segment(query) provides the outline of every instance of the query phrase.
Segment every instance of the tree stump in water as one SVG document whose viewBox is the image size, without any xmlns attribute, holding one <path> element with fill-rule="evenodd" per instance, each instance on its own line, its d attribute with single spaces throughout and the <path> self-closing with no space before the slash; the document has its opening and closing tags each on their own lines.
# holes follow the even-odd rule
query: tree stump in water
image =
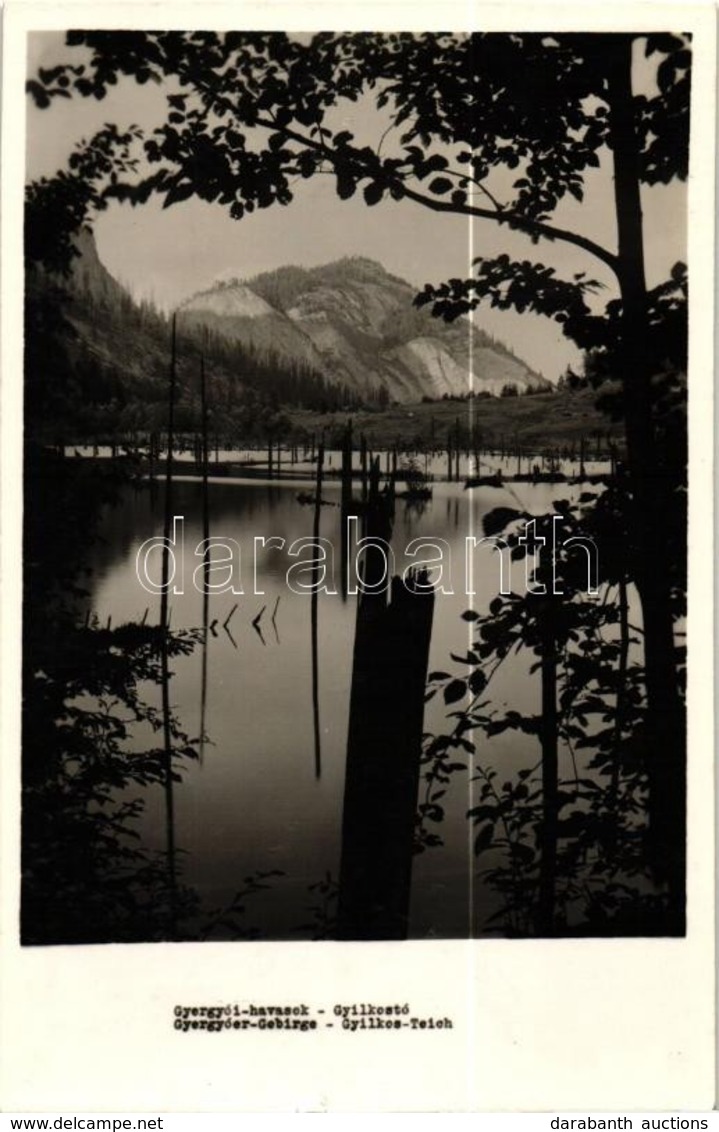
<svg viewBox="0 0 719 1132">
<path fill-rule="evenodd" d="M 407 936 L 414 834 L 423 725 L 425 691 L 435 593 L 424 577 L 405 581 L 396 576 L 381 593 L 359 593 L 355 639 L 345 786 L 337 936 L 343 940 L 401 939 Z M 365 530 L 388 541 L 390 524 L 388 500 L 378 497 L 374 476 Z M 367 584 L 377 581 L 378 562 L 368 555 L 363 578 Z"/>
</svg>

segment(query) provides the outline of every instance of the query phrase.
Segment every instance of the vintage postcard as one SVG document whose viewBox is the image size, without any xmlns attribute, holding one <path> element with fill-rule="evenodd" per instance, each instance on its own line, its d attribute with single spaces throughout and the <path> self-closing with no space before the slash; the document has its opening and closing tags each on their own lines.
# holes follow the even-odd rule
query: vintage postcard
<svg viewBox="0 0 719 1132">
<path fill-rule="evenodd" d="M 5 8 L 3 87 L 3 708 L 3 1059 L 0 1099 L 4 1111 L 406 1111 L 710 1109 L 714 1101 L 714 839 L 712 673 L 715 12 L 712 4 L 532 5 L 114 5 L 9 3 Z"/>
</svg>

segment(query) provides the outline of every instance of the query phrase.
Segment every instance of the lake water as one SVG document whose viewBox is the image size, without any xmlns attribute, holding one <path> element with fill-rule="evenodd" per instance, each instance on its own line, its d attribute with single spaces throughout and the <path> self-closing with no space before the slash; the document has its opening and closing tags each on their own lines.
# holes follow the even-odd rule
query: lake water
<svg viewBox="0 0 719 1132">
<path fill-rule="evenodd" d="M 276 869 L 267 890 L 248 896 L 242 923 L 265 939 L 313 938 L 317 882 L 339 878 L 345 766 L 357 599 L 339 593 L 340 507 L 321 508 L 321 535 L 336 546 L 337 593 L 321 593 L 318 602 L 318 697 L 322 762 L 317 775 L 312 701 L 311 598 L 288 588 L 286 547 L 294 540 L 312 536 L 313 508 L 298 503 L 297 491 L 312 491 L 313 483 L 210 480 L 210 536 L 234 541 L 240 547 L 242 594 L 213 594 L 209 600 L 209 620 L 215 627 L 190 655 L 171 661 L 170 701 L 183 730 L 194 738 L 206 731 L 201 760 L 186 764 L 174 792 L 175 834 L 183 879 L 201 898 L 201 917 L 229 905 L 248 875 Z M 449 654 L 465 654 L 472 628 L 460 615 L 472 604 L 481 614 L 499 590 L 498 556 L 482 546 L 474 553 L 474 598 L 466 595 L 465 558 L 467 534 L 481 537 L 481 517 L 495 506 L 522 507 L 538 515 L 550 508 L 558 488 L 541 484 L 467 490 L 456 484 L 434 483 L 433 498 L 419 510 L 398 500 L 392 540 L 399 571 L 412 562 L 403 552 L 413 538 L 443 539 L 451 555 L 453 592 L 436 594 L 428 669 L 466 675 Z M 409 928 L 410 938 L 481 936 L 494 903 L 480 880 L 468 812 L 475 799 L 474 768 L 460 755 L 468 768 L 454 773 L 443 802 L 446 819 L 436 828 L 445 843 L 414 857 Z M 101 621 L 159 620 L 160 598 L 144 591 L 136 573 L 137 551 L 146 540 L 162 534 L 164 503 L 162 489 L 126 491 L 119 506 L 105 511 L 90 563 L 90 607 Z M 183 594 L 170 596 L 172 629 L 202 626 L 204 599 L 191 580 L 201 558 L 194 553 L 202 538 L 202 488 L 199 481 L 179 478 L 173 487 L 174 514 L 183 516 Z M 495 706 L 539 711 L 539 687 L 524 661 L 510 660 L 491 684 Z M 507 770 L 506 778 L 538 760 L 536 740 L 508 733 L 485 744 L 474 758 Z M 148 788 L 138 828 L 145 846 L 162 850 L 166 841 L 163 789 Z M 424 730 L 436 734 L 447 733 L 453 726 L 440 696 L 426 704 Z M 284 538 L 285 550 L 262 547 L 253 563 L 254 539 Z M 339 504 L 340 485 L 329 480 L 323 487 L 323 499 Z M 523 585 L 524 563 L 514 563 L 513 589 Z M 159 551 L 148 558 L 149 575 L 159 577 Z M 142 689 L 147 700 L 160 706 L 159 688 Z M 561 497 L 570 498 L 580 489 L 561 484 Z M 257 628 L 251 624 L 265 606 Z"/>
</svg>

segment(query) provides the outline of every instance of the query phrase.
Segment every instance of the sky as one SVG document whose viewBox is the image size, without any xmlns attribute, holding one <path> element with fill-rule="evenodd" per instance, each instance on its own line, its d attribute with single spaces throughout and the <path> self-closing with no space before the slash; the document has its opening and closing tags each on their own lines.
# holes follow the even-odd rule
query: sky
<svg viewBox="0 0 719 1132">
<path fill-rule="evenodd" d="M 295 184 L 295 200 L 287 207 L 275 206 L 235 221 L 219 206 L 193 199 L 164 210 L 157 200 L 136 208 L 115 203 L 95 220 L 94 228 L 99 256 L 109 271 L 138 298 L 147 297 L 168 310 L 218 278 L 232 276 L 244 279 L 289 264 L 311 267 L 349 255 L 366 255 L 420 289 L 427 283 L 469 274 L 475 256 L 505 253 L 552 265 L 568 276 L 582 270 L 607 285 L 601 301 L 614 297 L 612 278 L 607 268 L 579 249 L 544 241 L 534 246 L 522 234 L 501 229 L 492 222 L 435 213 L 409 201 L 386 201 L 368 208 L 359 192 L 347 202 L 337 198 L 334 177 L 317 176 Z M 64 166 L 74 145 L 111 121 L 122 127 L 135 123 L 147 130 L 164 118 L 166 91 L 156 85 L 122 80 L 105 99 L 56 99 L 48 110 L 39 110 L 27 99 L 27 180 L 51 175 Z M 581 367 L 581 356 L 554 322 L 534 315 L 481 309 L 473 316 L 478 325 L 506 343 L 537 372 L 554 381 L 568 366 Z M 665 279 L 673 262 L 686 258 L 686 186 L 676 183 L 645 190 L 642 201 L 645 223 L 647 280 L 650 287 Z M 585 201 L 563 203 L 553 218 L 558 225 L 584 233 L 613 250 L 616 245 L 611 167 L 605 159 L 586 181 Z M 60 61 L 78 61 L 79 50 L 64 47 L 62 33 L 36 32 L 28 36 L 28 73 Z M 368 142 L 378 141 L 388 124 L 367 102 L 349 108 L 338 121 Z M 647 80 L 638 68 L 638 87 Z"/>
</svg>

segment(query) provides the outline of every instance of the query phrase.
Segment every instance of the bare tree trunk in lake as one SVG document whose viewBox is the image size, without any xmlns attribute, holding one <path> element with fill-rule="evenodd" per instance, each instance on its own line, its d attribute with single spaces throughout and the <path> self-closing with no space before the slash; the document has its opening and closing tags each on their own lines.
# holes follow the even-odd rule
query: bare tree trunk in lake
<svg viewBox="0 0 719 1132">
<path fill-rule="evenodd" d="M 363 506 L 366 506 L 368 497 L 368 482 L 367 478 L 368 472 L 368 463 L 367 442 L 364 433 L 361 437 L 361 495 Z"/>
<path fill-rule="evenodd" d="M 411 593 L 399 577 L 392 578 L 389 604 L 386 591 L 361 594 L 358 599 L 344 801 L 338 920 L 338 939 L 401 939 L 407 936 L 413 849 L 424 712 L 424 700 L 434 601 L 432 589 Z M 379 468 L 373 467 L 365 529 L 368 534 L 388 541 L 391 533 L 390 503 L 378 494 Z M 378 579 L 379 557 L 366 550 L 364 579 L 368 584 Z"/>
<path fill-rule="evenodd" d="M 200 366 L 202 434 L 201 439 L 202 467 L 202 509 L 204 550 L 203 565 L 203 599 L 201 701 L 200 736 L 200 763 L 204 761 L 204 753 L 206 722 L 209 627 L 209 587 L 210 557 L 209 540 L 210 536 L 208 475 L 209 453 L 208 424 L 208 406 L 204 355 L 200 355 Z M 207 339 L 207 334 L 205 330 L 205 344 Z"/>
<path fill-rule="evenodd" d="M 461 442 L 459 420 L 456 418 L 455 425 L 455 481 L 460 483 L 460 469 L 461 447 Z"/>
<path fill-rule="evenodd" d="M 318 593 L 315 585 L 311 597 L 311 634 L 312 656 L 312 689 L 313 711 L 315 758 L 315 775 L 318 780 L 321 776 L 321 740 L 319 706 L 319 689 L 318 685 L 319 675 L 318 650 Z M 316 547 L 318 545 L 320 533 L 322 478 L 324 455 L 324 444 L 320 442 L 317 455 L 316 490 L 313 530 L 313 540 Z M 316 576 L 319 572 L 319 565 L 316 569 Z"/>
<path fill-rule="evenodd" d="M 341 554 L 341 594 L 343 602 L 347 597 L 347 558 L 348 554 L 347 533 L 347 520 L 352 511 L 352 424 L 348 421 L 342 441 L 341 462 L 341 530 L 340 534 Z"/>
</svg>

